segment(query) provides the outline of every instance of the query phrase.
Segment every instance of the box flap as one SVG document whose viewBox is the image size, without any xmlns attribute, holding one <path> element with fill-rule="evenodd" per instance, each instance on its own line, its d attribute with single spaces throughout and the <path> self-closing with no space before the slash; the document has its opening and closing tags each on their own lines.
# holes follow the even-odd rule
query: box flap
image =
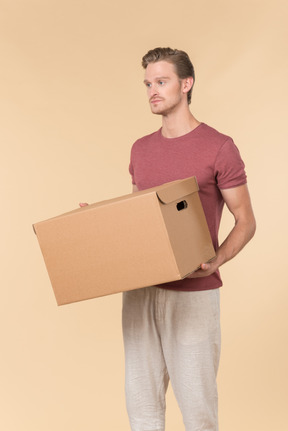
<svg viewBox="0 0 288 431">
<path fill-rule="evenodd" d="M 199 187 L 195 176 L 182 180 L 178 180 L 171 183 L 167 183 L 164 187 L 162 187 L 156 192 L 159 200 L 163 203 L 166 204 L 179 200 L 184 197 L 194 193 L 198 191 Z"/>
</svg>

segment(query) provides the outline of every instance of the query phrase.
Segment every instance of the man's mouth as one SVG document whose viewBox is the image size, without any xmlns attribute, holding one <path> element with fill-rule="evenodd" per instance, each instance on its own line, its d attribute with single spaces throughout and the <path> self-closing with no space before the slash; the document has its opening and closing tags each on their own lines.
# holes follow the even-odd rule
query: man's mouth
<svg viewBox="0 0 288 431">
<path fill-rule="evenodd" d="M 160 102 L 163 100 L 159 98 L 153 98 L 155 99 L 151 99 L 150 102 L 151 104 L 155 104 Z"/>
</svg>

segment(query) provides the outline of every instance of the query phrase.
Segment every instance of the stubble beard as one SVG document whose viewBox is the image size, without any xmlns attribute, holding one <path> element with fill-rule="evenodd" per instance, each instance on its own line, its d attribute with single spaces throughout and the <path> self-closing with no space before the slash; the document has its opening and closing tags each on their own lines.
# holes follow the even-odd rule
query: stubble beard
<svg viewBox="0 0 288 431">
<path fill-rule="evenodd" d="M 171 114 L 177 110 L 181 102 L 181 101 L 180 97 L 175 97 L 175 99 L 171 101 L 167 105 L 167 102 L 165 98 L 161 98 L 161 102 L 160 106 L 153 107 L 153 103 L 151 102 L 150 101 L 150 106 L 152 113 L 156 115 L 167 116 Z M 165 105 L 164 106 L 161 107 L 161 105 Z M 166 103 L 166 107 L 165 104 L 165 102 Z"/>
<path fill-rule="evenodd" d="M 169 106 L 159 107 L 159 109 L 155 109 L 152 104 L 150 105 L 151 111 L 153 114 L 158 115 L 164 116 L 164 117 L 169 115 L 173 113 L 176 109 L 178 105 L 178 103 L 174 103 Z"/>
</svg>

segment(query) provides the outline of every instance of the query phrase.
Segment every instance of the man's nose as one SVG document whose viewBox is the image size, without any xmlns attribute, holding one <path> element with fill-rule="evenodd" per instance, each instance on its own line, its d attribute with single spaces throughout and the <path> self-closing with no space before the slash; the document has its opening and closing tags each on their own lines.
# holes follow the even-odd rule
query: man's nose
<svg viewBox="0 0 288 431">
<path fill-rule="evenodd" d="M 150 90 L 150 97 L 152 97 L 156 95 L 158 95 L 158 88 L 156 84 L 151 84 L 151 86 L 149 90 Z"/>
</svg>

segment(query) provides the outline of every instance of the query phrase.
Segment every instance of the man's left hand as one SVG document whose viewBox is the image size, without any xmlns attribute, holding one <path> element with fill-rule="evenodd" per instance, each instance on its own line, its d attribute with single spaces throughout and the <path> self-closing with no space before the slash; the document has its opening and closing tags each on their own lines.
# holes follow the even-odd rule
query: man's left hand
<svg viewBox="0 0 288 431">
<path fill-rule="evenodd" d="M 217 266 L 216 262 L 212 262 L 208 263 L 202 263 L 200 268 L 188 276 L 186 277 L 189 278 L 197 278 L 204 277 L 208 276 L 212 274 L 218 269 L 218 264 Z"/>
</svg>

